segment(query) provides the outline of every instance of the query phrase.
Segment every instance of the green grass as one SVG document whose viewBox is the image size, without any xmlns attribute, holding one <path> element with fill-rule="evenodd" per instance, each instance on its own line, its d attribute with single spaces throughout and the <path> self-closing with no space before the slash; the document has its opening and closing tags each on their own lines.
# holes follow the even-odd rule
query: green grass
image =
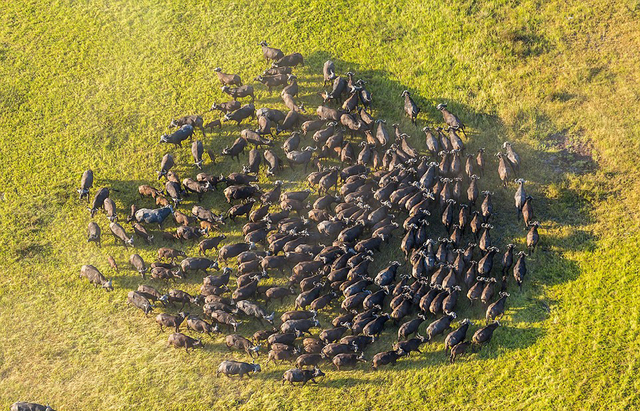
<svg viewBox="0 0 640 411">
<path fill-rule="evenodd" d="M 277 1 L 273 2 L 59 1 L 9 1 L 0 4 L 0 139 L 3 184 L 0 205 L 0 308 L 0 409 L 18 400 L 48 402 L 58 410 L 117 409 L 536 409 L 638 409 L 638 273 L 640 168 L 636 160 L 640 141 L 638 2 L 488 1 L 375 3 L 348 1 L 328 2 Z M 440 340 L 394 367 L 372 372 L 366 367 L 336 373 L 326 366 L 327 376 L 320 384 L 301 388 L 280 387 L 280 378 L 287 365 L 270 366 L 250 381 L 234 382 L 214 377 L 221 359 L 246 357 L 225 352 L 223 337 L 205 338 L 206 348 L 190 354 L 166 348 L 166 333 L 160 336 L 154 321 L 125 304 L 127 291 L 141 282 L 127 264 L 130 251 L 111 244 L 103 215 L 98 217 L 105 239 L 102 250 L 85 241 L 88 212 L 74 194 L 83 170 L 93 168 L 97 187 L 110 186 L 122 216 L 137 198 L 136 186 L 151 182 L 164 152 L 176 154 L 180 178 L 194 175 L 188 147 L 174 149 L 156 144 L 172 117 L 201 112 L 223 98 L 213 68 L 220 66 L 249 82 L 265 68 L 257 42 L 263 39 L 287 52 L 300 51 L 308 64 L 297 71 L 304 105 L 314 108 L 320 101 L 322 62 L 332 57 L 341 73 L 350 70 L 367 80 L 374 97 L 374 116 L 400 122 L 418 149 L 425 149 L 421 132 L 402 117 L 400 93 L 409 88 L 423 108 L 418 125 L 442 122 L 434 105 L 443 101 L 469 125 L 469 148 L 486 147 L 492 155 L 505 140 L 514 141 L 524 161 L 524 171 L 541 226 L 542 248 L 529 260 L 530 275 L 523 293 L 513 290 L 503 324 L 487 347 L 449 366 Z M 495 191 L 500 213 L 492 237 L 501 246 L 513 240 L 522 246 L 524 231 L 515 224 L 511 206 L 513 186 L 506 193 L 498 187 L 493 158 L 481 186 Z M 78 279 L 79 266 L 89 262 L 114 277 L 115 292 L 107 294 Z M 218 152 L 233 141 L 243 127 L 227 126 L 206 136 L 205 144 Z M 279 96 L 258 85 L 257 106 L 283 107 Z M 205 170 L 228 173 L 240 167 L 226 157 Z M 376 258 L 376 268 L 397 255 L 398 239 Z M 227 208 L 220 193 L 206 196 L 205 205 L 221 212 Z M 367 355 L 387 348 L 395 339 L 395 327 Z M 292 188 L 304 173 L 300 170 L 279 175 Z M 119 274 L 107 269 L 106 255 L 113 255 L 121 266 Z M 155 249 L 143 245 L 135 250 L 152 262 Z M 240 223 L 225 228 L 231 240 L 239 237 Z M 195 291 L 200 276 L 179 287 Z M 464 314 L 480 319 L 480 310 L 463 309 Z M 583 153 L 588 146 L 591 156 L 574 156 L 572 148 Z M 183 247 L 194 255 L 194 243 Z M 277 311 L 293 306 L 291 300 Z"/>
</svg>

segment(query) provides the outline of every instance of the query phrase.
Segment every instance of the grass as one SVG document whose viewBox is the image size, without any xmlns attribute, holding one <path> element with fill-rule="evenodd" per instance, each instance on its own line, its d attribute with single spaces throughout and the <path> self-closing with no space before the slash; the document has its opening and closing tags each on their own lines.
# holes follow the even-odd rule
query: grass
<svg viewBox="0 0 640 411">
<path fill-rule="evenodd" d="M 488 1 L 377 3 L 346 1 L 329 3 L 293 1 L 262 2 L 78 1 L 31 1 L 3 2 L 0 8 L 0 123 L 3 185 L 0 206 L 0 239 L 3 274 L 0 280 L 0 409 L 18 400 L 48 402 L 58 410 L 115 409 L 530 409 L 638 409 L 638 267 L 640 183 L 638 162 L 639 109 L 638 2 Z M 265 68 L 256 42 L 264 39 L 288 52 L 301 51 L 307 64 L 297 72 L 306 107 L 318 105 L 322 62 L 332 57 L 340 72 L 353 71 L 366 80 L 374 95 L 374 116 L 400 122 L 417 148 L 424 149 L 421 132 L 402 117 L 399 93 L 408 88 L 423 108 L 419 125 L 441 122 L 434 105 L 443 101 L 470 126 L 468 146 L 495 152 L 504 140 L 514 141 L 525 162 L 524 171 L 542 227 L 542 247 L 529 261 L 530 276 L 523 293 L 513 292 L 503 324 L 487 347 L 453 365 L 447 364 L 440 340 L 394 367 L 372 372 L 362 366 L 352 371 L 330 372 L 321 384 L 299 388 L 281 387 L 279 382 L 286 365 L 270 366 L 251 381 L 235 382 L 215 378 L 216 365 L 224 358 L 245 356 L 225 351 L 222 337 L 205 340 L 207 348 L 190 354 L 166 348 L 166 335 L 160 335 L 153 321 L 125 304 L 127 291 L 140 281 L 127 267 L 129 253 L 106 237 L 102 250 L 85 241 L 88 212 L 74 195 L 81 173 L 90 166 L 96 174 L 96 187 L 111 186 L 121 216 L 137 200 L 136 186 L 153 181 L 163 153 L 175 153 L 180 177 L 193 175 L 188 147 L 175 150 L 156 143 L 172 117 L 202 112 L 222 98 L 213 68 L 220 66 L 248 82 Z M 493 160 L 483 186 L 496 191 L 496 203 L 502 204 L 493 237 L 499 246 L 515 239 L 521 247 L 523 232 L 513 221 L 511 206 L 512 186 L 507 193 L 498 188 Z M 76 278 L 81 264 L 93 263 L 114 278 L 115 292 L 107 294 Z M 205 144 L 218 152 L 233 141 L 243 127 L 227 126 L 206 136 Z M 283 108 L 279 96 L 258 85 L 257 104 Z M 209 171 L 228 173 L 240 167 L 228 159 L 219 159 Z M 376 259 L 376 267 L 397 256 L 398 239 Z M 220 194 L 206 196 L 205 205 L 221 212 L 227 209 Z M 394 341 L 394 327 L 367 355 L 385 349 Z M 292 188 L 304 173 L 300 170 L 280 176 Z M 109 253 L 121 264 L 120 273 L 110 272 L 105 261 Z M 240 222 L 227 228 L 229 239 L 239 238 Z M 152 262 L 154 249 L 144 246 L 135 250 Z M 196 291 L 199 277 L 180 287 Z M 479 310 L 464 309 L 465 314 L 480 318 Z M 193 255 L 194 244 L 183 245 Z M 102 215 L 96 220 L 106 229 Z"/>
</svg>

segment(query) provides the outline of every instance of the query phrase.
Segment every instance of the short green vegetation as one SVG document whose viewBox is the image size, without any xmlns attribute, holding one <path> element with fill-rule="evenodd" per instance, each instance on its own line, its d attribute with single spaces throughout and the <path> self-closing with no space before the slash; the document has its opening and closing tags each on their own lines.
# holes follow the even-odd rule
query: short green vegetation
<svg viewBox="0 0 640 411">
<path fill-rule="evenodd" d="M 0 3 L 0 286 L 0 409 L 18 400 L 48 402 L 57 410 L 217 410 L 222 409 L 277 410 L 570 409 L 638 409 L 639 321 L 640 171 L 640 61 L 639 2 L 549 1 L 365 2 L 251 1 L 221 2 L 149 0 L 14 0 Z M 126 294 L 142 281 L 127 263 L 131 251 L 113 243 L 103 214 L 96 217 L 103 231 L 103 248 L 85 242 L 89 213 L 75 193 L 82 171 L 91 167 L 96 175 L 95 187 L 111 186 L 122 221 L 133 202 L 151 207 L 151 199 L 139 200 L 137 185 L 153 183 L 163 153 L 174 153 L 180 178 L 196 176 L 188 145 L 178 150 L 157 143 L 172 118 L 200 112 L 208 122 L 220 114 L 206 112 L 213 102 L 226 101 L 213 68 L 236 73 L 257 89 L 256 106 L 285 108 L 279 96 L 252 80 L 267 66 L 256 43 L 261 40 L 305 57 L 305 66 L 296 70 L 301 88 L 300 98 L 311 111 L 320 103 L 323 61 L 333 59 L 340 74 L 350 70 L 367 81 L 374 98 L 374 115 L 402 125 L 414 146 L 424 151 L 423 125 L 442 123 L 436 104 L 444 101 L 468 126 L 468 149 L 487 148 L 489 169 L 480 186 L 495 191 L 499 213 L 493 238 L 499 247 L 513 241 L 522 249 L 525 233 L 512 208 L 514 185 L 500 189 L 493 155 L 505 141 L 512 141 L 523 159 L 523 170 L 541 228 L 541 247 L 529 260 L 529 277 L 521 294 L 514 286 L 505 317 L 490 344 L 449 366 L 441 337 L 418 353 L 373 373 L 367 364 L 340 373 L 325 365 L 326 379 L 301 389 L 279 385 L 285 365 L 268 365 L 252 379 L 240 382 L 214 377 L 218 364 L 225 358 L 247 359 L 246 354 L 226 351 L 223 336 L 202 338 L 206 347 L 189 354 L 166 347 L 168 333 L 160 334 L 154 321 L 126 303 Z M 82 264 L 93 264 L 114 281 L 115 292 L 107 293 L 77 278 Z M 243 126 L 227 125 L 206 135 L 205 145 L 218 153 L 236 138 Z M 402 114 L 401 91 L 408 89 L 423 109 L 416 128 Z M 215 166 L 207 164 L 204 171 L 227 174 L 242 168 L 233 160 L 219 157 Z M 375 270 L 400 255 L 398 237 L 376 258 Z M 287 187 L 304 186 L 302 168 L 279 175 Z M 396 337 L 392 326 L 367 354 L 389 349 Z M 207 196 L 203 204 L 221 213 L 228 208 L 220 192 Z M 241 239 L 242 218 L 224 228 L 229 241 Z M 155 259 L 155 249 L 136 239 L 138 251 L 148 263 Z M 196 293 L 202 276 L 193 276 L 179 288 Z M 464 313 L 480 322 L 483 310 L 465 306 Z M 119 273 L 107 267 L 108 254 L 119 262 Z M 191 255 L 197 254 L 196 242 L 181 246 Z M 293 307 L 293 298 L 276 307 L 280 312 Z M 274 181 L 261 173 L 260 185 Z M 253 333 L 256 323 L 240 330 Z M 189 210 L 195 195 L 181 208 Z"/>
</svg>

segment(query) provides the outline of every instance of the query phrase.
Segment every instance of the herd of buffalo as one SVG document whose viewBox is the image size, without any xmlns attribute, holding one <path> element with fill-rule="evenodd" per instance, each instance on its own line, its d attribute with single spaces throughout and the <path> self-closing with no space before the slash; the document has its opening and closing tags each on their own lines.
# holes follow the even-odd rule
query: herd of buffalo
<svg viewBox="0 0 640 411">
<path fill-rule="evenodd" d="M 214 104 L 210 111 L 222 111 L 223 118 L 206 124 L 200 115 L 187 116 L 170 122 L 175 131 L 160 137 L 160 143 L 173 144 L 178 149 L 190 139 L 195 178 L 178 179 L 172 154 L 163 155 L 156 180 L 165 180 L 162 190 L 146 184 L 139 187 L 140 198 L 152 198 L 155 204 L 147 209 L 133 205 L 123 225 L 107 186 L 94 193 L 89 208 L 92 220 L 98 210 L 103 210 L 116 243 L 133 247 L 136 236 L 149 245 L 155 244 L 151 228 L 161 228 L 170 215 L 177 228 L 171 233 L 160 230 L 160 242 L 199 240 L 199 256 L 188 256 L 178 249 L 163 247 L 157 250 L 157 261 L 147 264 L 139 254 L 132 254 L 128 263 L 148 282 L 129 292 L 127 301 L 148 315 L 157 307 L 180 309 L 155 315 L 160 330 L 172 330 L 167 343 L 188 351 L 204 345 L 195 335 L 234 332 L 223 339 L 228 349 L 243 351 L 252 362 L 224 360 L 217 373 L 242 377 L 262 370 L 255 360 L 267 346 L 266 363 L 291 362 L 297 367 L 285 371 L 281 382 L 305 384 L 325 375 L 319 367 L 330 361 L 338 371 L 369 360 L 374 370 L 420 350 L 422 344 L 435 343 L 442 334 L 452 363 L 472 346 L 489 343 L 507 306 L 510 277 L 521 289 L 527 275 L 526 253 L 510 243 L 501 251 L 491 242 L 492 221 L 495 217 L 491 191 L 481 191 L 486 159 L 483 148 L 468 154 L 464 123 L 442 103 L 435 107 L 442 113 L 443 127 L 424 127 L 424 149 L 413 148 L 399 124 L 389 125 L 371 115 L 372 94 L 352 71 L 339 76 L 332 60 L 323 64 L 324 90 L 316 118 L 306 117 L 304 105 L 298 102 L 298 83 L 292 69 L 305 63 L 300 53 L 286 54 L 261 42 L 262 54 L 271 66 L 254 79 L 271 90 L 278 89 L 288 111 L 254 107 L 254 87 L 243 83 L 239 75 L 215 70 L 223 91 L 233 100 Z M 510 143 L 503 143 L 504 152 L 496 153 L 498 174 L 505 188 L 515 181 L 515 208 L 525 227 L 527 252 L 533 253 L 538 242 L 538 223 L 534 221 L 532 198 L 525 193 L 524 180 L 519 175 L 522 161 Z M 247 128 L 220 154 L 237 159 L 252 145 L 243 169 L 226 176 L 203 172 L 205 153 L 213 165 L 219 157 L 202 143 L 206 132 L 227 122 L 241 123 L 250 118 L 257 122 L 256 128 Z M 305 179 L 310 189 L 287 190 L 279 179 L 269 187 L 256 185 L 261 169 L 273 180 L 286 167 L 312 169 Z M 370 266 L 393 236 L 401 238 L 400 249 L 392 255 L 405 257 L 403 261 L 388 261 L 378 273 L 371 273 Z M 192 295 L 176 287 L 160 293 L 158 284 L 174 283 L 197 274 L 204 274 L 199 294 Z M 473 322 L 455 315 L 461 304 L 481 304 L 486 316 L 468 339 Z M 79 276 L 109 291 L 113 283 L 94 265 L 82 265 Z M 242 229 L 245 241 L 229 244 L 221 232 L 227 220 L 247 220 Z M 366 355 L 367 347 L 389 329 L 397 330 L 397 342 L 387 350 Z M 199 205 L 204 196 L 220 196 L 220 187 L 230 207 L 223 215 Z M 400 97 L 406 115 L 415 125 L 421 109 L 406 89 Z M 276 316 L 265 307 L 295 296 L 295 309 Z M 80 197 L 90 199 L 94 173 L 88 169 L 81 178 Z M 100 246 L 102 228 L 94 220 L 88 225 L 88 240 Z M 249 319 L 256 319 L 264 328 L 246 337 L 238 333 Z M 15 403 L 11 410 L 51 410 L 37 404 Z M 320 323 L 318 313 L 335 314 L 329 325 Z M 197 196 L 190 210 L 182 207 L 185 197 Z M 183 312 L 185 306 L 197 307 L 198 315 Z M 117 271 L 118 263 L 109 255 L 108 264 Z M 239 99 L 250 97 L 250 102 L 243 105 Z M 208 258 L 207 253 L 217 252 L 217 258 Z"/>
</svg>

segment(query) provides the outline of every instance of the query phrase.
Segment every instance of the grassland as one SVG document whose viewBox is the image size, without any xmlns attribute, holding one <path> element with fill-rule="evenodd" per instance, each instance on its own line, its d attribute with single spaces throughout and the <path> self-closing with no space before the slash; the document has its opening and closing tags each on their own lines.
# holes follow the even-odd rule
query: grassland
<svg viewBox="0 0 640 411">
<path fill-rule="evenodd" d="M 640 174 L 637 156 L 640 146 L 640 60 L 639 3 L 633 0 L 613 2 L 541 1 L 375 2 L 335 1 L 216 2 L 143 0 L 95 1 L 18 1 L 0 3 L 0 148 L 3 180 L 0 207 L 0 409 L 19 399 L 49 402 L 58 410 L 123 409 L 247 409 L 638 409 L 639 405 L 638 271 Z M 542 227 L 542 249 L 530 261 L 530 278 L 523 294 L 515 293 L 502 326 L 488 347 L 450 366 L 439 344 L 374 374 L 365 368 L 330 374 L 320 385 L 294 389 L 278 384 L 285 366 L 268 367 L 253 380 L 236 383 L 214 377 L 218 362 L 225 357 L 244 357 L 224 352 L 221 338 L 206 340 L 207 348 L 189 355 L 169 348 L 151 320 L 125 304 L 126 292 L 140 281 L 127 267 L 128 252 L 106 240 L 102 251 L 84 241 L 88 212 L 74 195 L 80 174 L 90 166 L 96 174 L 96 185 L 117 188 L 116 204 L 123 213 L 136 198 L 135 187 L 151 181 L 166 148 L 156 142 L 172 117 L 201 112 L 221 97 L 213 68 L 220 66 L 250 80 L 265 67 L 256 42 L 264 39 L 287 51 L 302 51 L 308 64 L 298 71 L 302 98 L 310 108 L 319 102 L 321 64 L 330 56 L 342 72 L 351 70 L 368 80 L 375 99 L 375 114 L 393 120 L 401 119 L 400 91 L 410 89 L 424 108 L 420 124 L 440 121 L 434 104 L 444 101 L 470 126 L 469 147 L 496 150 L 504 140 L 514 141 L 525 161 L 524 170 Z M 79 266 L 88 262 L 106 270 L 105 255 L 114 255 L 123 269 L 113 274 L 116 291 L 108 294 L 77 280 Z M 522 230 L 512 222 L 510 207 L 500 213 L 500 245 L 515 239 L 522 245 Z M 240 128 L 230 126 L 207 136 L 205 143 L 217 151 L 234 140 Z M 187 147 L 176 151 L 179 176 L 192 174 Z M 280 98 L 259 87 L 258 105 L 281 106 Z M 511 205 L 511 193 L 499 190 L 494 175 L 487 180 L 501 202 Z M 401 120 L 417 147 L 423 148 L 420 130 Z M 227 159 L 218 161 L 214 170 L 227 173 L 239 167 Z M 219 195 L 207 197 L 206 205 L 220 211 L 226 209 Z M 152 260 L 153 249 L 144 247 L 137 249 L 146 260 Z M 282 175 L 292 185 L 303 172 Z M 382 349 L 394 339 L 390 335 L 375 347 Z M 198 278 L 185 286 L 196 290 Z M 380 260 L 395 256 L 387 249 Z M 238 225 L 228 229 L 237 236 Z"/>
</svg>

